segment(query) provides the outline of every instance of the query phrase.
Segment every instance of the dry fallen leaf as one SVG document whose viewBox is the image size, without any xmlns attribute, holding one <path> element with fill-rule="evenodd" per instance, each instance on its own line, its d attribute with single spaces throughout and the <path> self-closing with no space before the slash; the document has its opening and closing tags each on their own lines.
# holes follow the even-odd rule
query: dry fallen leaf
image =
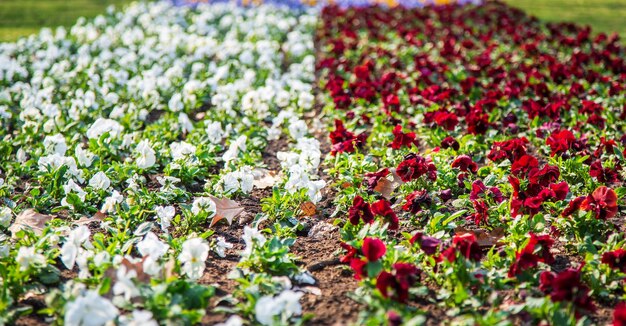
<svg viewBox="0 0 626 326">
<path fill-rule="evenodd" d="M 44 228 L 46 223 L 55 217 L 50 215 L 41 214 L 37 212 L 33 209 L 27 209 L 19 214 L 16 218 L 14 223 L 9 227 L 13 237 L 15 237 L 17 232 L 24 229 L 31 229 L 36 235 L 40 235 Z"/>
<path fill-rule="evenodd" d="M 126 267 L 126 273 L 130 272 L 131 270 L 135 271 L 137 280 L 143 283 L 150 283 L 151 276 L 145 273 L 143 269 L 143 264 L 147 257 L 144 257 L 143 259 L 135 263 L 133 263 L 126 258 L 121 261 L 120 265 Z M 118 268 L 109 267 L 105 272 L 105 276 L 111 279 L 114 284 L 117 280 L 117 274 Z"/>
<path fill-rule="evenodd" d="M 498 241 L 504 236 L 504 229 L 499 227 L 489 231 L 481 230 L 483 229 L 470 230 L 463 227 L 459 227 L 455 229 L 456 234 L 470 233 L 474 234 L 480 247 L 486 247 L 499 246 L 503 244 Z"/>
<path fill-rule="evenodd" d="M 317 211 L 316 205 L 310 201 L 308 201 L 303 203 L 300 205 L 301 215 L 299 216 L 305 216 L 309 217 L 315 215 L 315 214 Z"/>
<path fill-rule="evenodd" d="M 276 172 L 265 169 L 258 168 L 252 171 L 254 176 L 253 186 L 259 189 L 264 189 L 272 187 L 276 182 L 281 179 L 276 175 Z"/>
<path fill-rule="evenodd" d="M 79 225 L 87 225 L 92 222 L 102 222 L 107 215 L 99 211 L 98 211 L 90 218 L 86 216 L 81 217 L 80 219 L 74 222 L 74 224 Z"/>
<path fill-rule="evenodd" d="M 378 182 L 374 188 L 374 190 L 380 193 L 385 198 L 389 200 L 391 197 L 391 193 L 397 188 L 404 183 L 398 175 L 396 174 L 395 169 L 390 169 L 390 174 L 394 179 L 390 180 L 386 177 L 381 178 Z"/>
<path fill-rule="evenodd" d="M 219 199 L 213 196 L 209 196 L 212 201 L 216 204 L 216 213 L 211 222 L 210 227 L 214 226 L 217 222 L 223 219 L 226 219 L 230 225 L 235 217 L 242 213 L 244 209 L 240 204 L 235 201 L 231 200 L 227 198 Z"/>
</svg>

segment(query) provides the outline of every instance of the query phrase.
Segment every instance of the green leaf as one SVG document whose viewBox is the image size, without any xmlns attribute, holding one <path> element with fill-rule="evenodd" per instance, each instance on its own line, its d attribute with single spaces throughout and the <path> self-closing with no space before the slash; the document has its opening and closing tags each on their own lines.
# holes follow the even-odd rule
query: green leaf
<svg viewBox="0 0 626 326">
<path fill-rule="evenodd" d="M 383 268 L 382 264 L 379 260 L 374 262 L 369 262 L 366 266 L 368 277 L 373 278 L 378 276 L 382 270 Z"/>
</svg>

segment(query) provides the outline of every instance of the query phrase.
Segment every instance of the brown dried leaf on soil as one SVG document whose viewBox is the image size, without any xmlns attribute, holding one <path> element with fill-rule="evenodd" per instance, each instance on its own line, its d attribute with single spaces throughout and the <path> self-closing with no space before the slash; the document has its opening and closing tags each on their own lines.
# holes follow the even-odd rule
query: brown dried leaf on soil
<svg viewBox="0 0 626 326">
<path fill-rule="evenodd" d="M 74 224 L 79 225 L 87 225 L 91 223 L 92 222 L 100 222 L 104 220 L 107 216 L 106 214 L 99 211 L 98 211 L 90 218 L 86 216 L 81 217 L 80 219 L 74 222 Z"/>
<path fill-rule="evenodd" d="M 27 209 L 19 214 L 16 218 L 14 223 L 9 227 L 9 231 L 11 231 L 13 237 L 15 237 L 17 232 L 24 229 L 31 229 L 35 234 L 40 235 L 45 227 L 46 223 L 55 217 L 51 215 L 41 214 L 37 212 L 33 209 Z"/>
<path fill-rule="evenodd" d="M 462 227 L 459 227 L 455 229 L 456 234 L 470 233 L 474 234 L 480 247 L 487 248 L 485 247 L 499 246 L 503 244 L 499 240 L 503 237 L 505 233 L 503 228 L 499 227 L 494 229 L 490 231 L 486 231 L 481 229 L 475 229 L 473 230 Z"/>
<path fill-rule="evenodd" d="M 315 204 L 310 201 L 306 201 L 308 202 L 305 202 L 300 205 L 300 209 L 301 213 L 300 216 L 304 216 L 308 217 L 313 216 L 316 214 L 317 210 L 317 208 Z"/>
<path fill-rule="evenodd" d="M 219 199 L 213 196 L 208 197 L 215 203 L 216 207 L 216 213 L 211 222 L 210 227 L 214 226 L 218 222 L 223 219 L 227 220 L 230 226 L 234 218 L 243 212 L 244 208 L 237 202 L 233 200 L 226 198 Z"/>
<path fill-rule="evenodd" d="M 143 269 L 143 264 L 146 258 L 145 256 L 143 259 L 135 263 L 133 263 L 126 258 L 121 261 L 121 266 L 124 266 L 126 269 L 126 273 L 131 271 L 135 271 L 137 280 L 143 283 L 149 283 L 151 278 L 150 275 L 146 274 Z M 117 279 L 117 269 L 113 268 L 109 268 L 105 273 L 105 275 L 115 282 Z"/>
<path fill-rule="evenodd" d="M 374 188 L 374 190 L 382 194 L 383 197 L 389 200 L 391 197 L 391 193 L 397 188 L 404 183 L 393 168 L 389 170 L 391 171 L 390 175 L 394 178 L 390 180 L 386 177 L 381 178 L 378 182 Z"/>
</svg>

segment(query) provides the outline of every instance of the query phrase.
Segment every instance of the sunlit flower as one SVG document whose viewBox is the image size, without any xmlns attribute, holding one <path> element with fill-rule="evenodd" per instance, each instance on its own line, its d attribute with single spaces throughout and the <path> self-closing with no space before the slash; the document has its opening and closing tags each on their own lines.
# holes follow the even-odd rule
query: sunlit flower
<svg viewBox="0 0 626 326">
<path fill-rule="evenodd" d="M 178 258 L 181 264 L 181 269 L 183 273 L 193 280 L 198 279 L 202 276 L 206 266 L 205 262 L 208 258 L 209 248 L 208 244 L 202 238 L 192 238 L 184 242 L 182 246 L 182 250 Z"/>
<path fill-rule="evenodd" d="M 112 321 L 118 316 L 119 312 L 117 308 L 107 299 L 102 297 L 95 291 L 90 290 L 83 295 L 77 298 L 73 301 L 69 301 L 65 307 L 65 316 L 64 321 L 65 325 L 78 326 L 102 326 Z"/>
</svg>

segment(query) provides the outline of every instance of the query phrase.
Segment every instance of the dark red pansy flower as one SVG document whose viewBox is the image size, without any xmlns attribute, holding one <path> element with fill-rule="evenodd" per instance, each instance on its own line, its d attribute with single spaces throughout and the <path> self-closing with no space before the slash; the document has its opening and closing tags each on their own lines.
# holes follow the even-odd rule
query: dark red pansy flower
<svg viewBox="0 0 626 326">
<path fill-rule="evenodd" d="M 470 199 L 475 200 L 479 199 L 482 194 L 487 194 L 494 199 L 497 203 L 501 203 L 504 199 L 502 194 L 499 188 L 495 187 L 489 187 L 485 186 L 482 180 L 477 180 L 472 183 L 472 188 L 470 194 Z"/>
<path fill-rule="evenodd" d="M 626 303 L 624 302 L 619 302 L 616 306 L 614 311 L 613 314 L 613 326 L 626 326 Z"/>
<path fill-rule="evenodd" d="M 389 224 L 389 229 L 394 230 L 398 229 L 399 223 L 398 217 L 392 209 L 391 205 L 388 201 L 384 199 L 380 199 L 372 204 L 371 207 L 372 212 L 376 215 L 382 216 Z"/>
<path fill-rule="evenodd" d="M 568 183 L 564 181 L 557 184 L 551 184 L 550 187 L 551 192 L 553 199 L 560 200 L 564 200 L 569 192 L 569 188 Z"/>
<path fill-rule="evenodd" d="M 601 186 L 594 190 L 592 194 L 586 197 L 581 203 L 580 208 L 587 211 L 592 211 L 597 219 L 606 219 L 611 218 L 616 215 L 618 210 L 617 201 L 617 196 L 615 191 L 605 186 Z"/>
<path fill-rule="evenodd" d="M 542 169 L 531 169 L 528 174 L 528 178 L 529 182 L 539 184 L 544 187 L 548 186 L 551 182 L 552 183 L 559 179 L 560 173 L 558 167 L 549 165 L 545 165 Z"/>
<path fill-rule="evenodd" d="M 437 251 L 442 240 L 429 236 L 425 236 L 422 232 L 417 232 L 410 240 L 410 242 L 413 246 L 416 242 L 422 251 L 428 255 L 434 255 Z"/>
<path fill-rule="evenodd" d="M 352 246 L 348 245 L 347 243 L 341 242 L 340 245 L 343 249 L 347 251 L 346 255 L 342 257 L 341 257 L 340 261 L 343 263 L 347 263 L 351 261 L 351 260 L 357 256 L 358 250 Z"/>
<path fill-rule="evenodd" d="M 369 237 L 364 239 L 361 250 L 368 262 L 374 262 L 379 260 L 386 252 L 386 247 L 383 241 L 377 238 L 371 238 Z"/>
<path fill-rule="evenodd" d="M 476 236 L 472 233 L 463 233 L 461 234 L 457 234 L 453 237 L 453 241 L 451 246 L 445 250 L 442 254 L 447 260 L 453 262 L 456 257 L 456 252 L 458 252 L 464 257 L 469 260 L 474 261 L 478 261 L 482 258 L 483 254 L 477 241 Z"/>
<path fill-rule="evenodd" d="M 478 167 L 476 163 L 472 160 L 472 158 L 467 155 L 459 155 L 453 162 L 451 166 L 454 168 L 457 168 L 464 172 L 469 172 L 476 173 L 478 169 Z"/>
<path fill-rule="evenodd" d="M 504 160 L 505 158 L 512 162 L 515 161 L 526 154 L 526 145 L 530 142 L 524 137 L 516 138 L 500 142 L 494 142 L 490 151 L 487 156 L 491 161 L 498 162 Z"/>
<path fill-rule="evenodd" d="M 358 259 L 354 258 L 350 260 L 350 266 L 353 271 L 354 271 L 355 275 L 355 279 L 360 280 L 362 279 L 365 274 L 366 276 L 366 270 L 365 270 L 367 263 L 367 261 L 360 259 Z"/>
<path fill-rule="evenodd" d="M 571 201 L 570 201 L 567 208 L 563 210 L 564 211 L 560 214 L 565 217 L 572 215 L 575 212 L 579 210 L 583 201 L 587 198 L 583 196 L 572 199 Z"/>
<path fill-rule="evenodd" d="M 335 155 L 337 153 L 345 152 L 350 153 L 354 152 L 356 148 L 361 146 L 367 140 L 367 135 L 363 133 L 356 135 L 345 128 L 342 121 L 337 119 L 335 122 L 335 130 L 330 133 L 330 137 L 332 145 L 331 155 Z"/>
<path fill-rule="evenodd" d="M 452 190 L 450 189 L 444 189 L 446 190 L 442 190 L 439 194 L 439 198 L 444 202 L 445 202 L 449 200 L 452 198 Z"/>
<path fill-rule="evenodd" d="M 370 204 L 364 201 L 362 197 L 357 195 L 353 200 L 352 206 L 348 209 L 349 221 L 354 225 L 358 225 L 361 219 L 364 223 L 372 223 L 374 219 L 374 216 L 371 210 Z"/>
<path fill-rule="evenodd" d="M 376 172 L 366 173 L 365 174 L 365 181 L 369 190 L 374 190 L 378 184 L 380 180 L 390 174 L 390 172 L 388 168 L 384 168 Z"/>
<path fill-rule="evenodd" d="M 604 168 L 600 160 L 597 160 L 590 165 L 590 176 L 596 178 L 600 182 L 609 184 L 617 182 L 619 179 L 619 174 L 617 170 L 609 168 Z"/>
<path fill-rule="evenodd" d="M 378 276 L 376 282 L 376 286 L 383 296 L 387 298 L 390 298 L 401 303 L 405 303 L 409 297 L 409 288 L 419 280 L 419 274 L 420 270 L 414 265 L 409 263 L 395 263 L 392 267 L 392 272 L 383 271 Z"/>
<path fill-rule="evenodd" d="M 406 211 L 416 214 L 421 211 L 425 208 L 427 208 L 431 205 L 432 201 L 427 191 L 425 190 L 417 190 L 410 194 L 405 198 L 406 203 L 401 207 Z"/>
<path fill-rule="evenodd" d="M 424 175 L 426 175 L 429 180 L 435 181 L 437 177 L 436 173 L 437 169 L 431 160 L 415 154 L 410 154 L 397 166 L 396 172 L 403 182 L 408 182 L 416 179 Z"/>
<path fill-rule="evenodd" d="M 559 130 L 552 132 L 550 136 L 546 140 L 546 144 L 550 146 L 551 152 L 551 156 L 563 153 L 570 149 L 576 140 L 576 139 L 572 132 L 564 129 L 565 130 Z"/>
<path fill-rule="evenodd" d="M 469 220 L 473 220 L 473 221 L 476 225 L 480 225 L 482 223 L 487 223 L 489 218 L 488 212 L 489 208 L 485 202 L 484 200 L 474 200 L 472 202 L 475 212 L 468 217 Z"/>
<path fill-rule="evenodd" d="M 595 307 L 592 300 L 589 295 L 590 289 L 582 282 L 580 272 L 582 265 L 577 269 L 569 268 L 557 274 L 547 271 L 540 273 L 540 290 L 547 294 L 553 302 L 571 302 L 574 306 L 578 315 L 595 311 Z"/>
<path fill-rule="evenodd" d="M 443 149 L 452 148 L 457 151 L 459 150 L 460 146 L 460 145 L 453 137 L 449 136 L 448 136 L 442 140 L 441 145 L 441 146 Z"/>
<path fill-rule="evenodd" d="M 511 174 L 517 175 L 528 174 L 532 169 L 536 169 L 538 166 L 538 160 L 534 156 L 528 155 L 524 155 L 514 161 L 511 167 Z"/>
<path fill-rule="evenodd" d="M 542 235 L 538 236 L 531 232 L 530 235 L 530 239 L 526 246 L 520 251 L 516 253 L 516 261 L 511 266 L 509 270 L 508 276 L 513 277 L 526 270 L 537 266 L 538 262 L 542 262 L 548 264 L 554 263 L 554 258 L 550 250 L 554 242 L 549 235 Z"/>
<path fill-rule="evenodd" d="M 436 112 L 433 114 L 433 118 L 437 125 L 441 126 L 442 127 L 446 130 L 450 131 L 454 130 L 454 129 L 458 123 L 458 117 L 453 113 L 451 113 L 444 109 Z"/>
<path fill-rule="evenodd" d="M 613 251 L 603 253 L 602 257 L 601 259 L 602 263 L 609 265 L 611 268 L 620 270 L 622 272 L 626 273 L 626 251 L 620 248 Z"/>
<path fill-rule="evenodd" d="M 399 149 L 404 146 L 409 148 L 413 145 L 418 146 L 418 143 L 416 139 L 416 135 L 414 132 L 404 133 L 402 131 L 402 126 L 397 124 L 393 131 L 394 138 L 393 142 L 389 146 L 393 149 Z"/>
<path fill-rule="evenodd" d="M 369 80 L 370 76 L 370 71 L 367 65 L 363 64 L 365 65 L 362 65 L 355 67 L 354 72 L 355 76 L 359 79 L 364 80 Z"/>
</svg>

